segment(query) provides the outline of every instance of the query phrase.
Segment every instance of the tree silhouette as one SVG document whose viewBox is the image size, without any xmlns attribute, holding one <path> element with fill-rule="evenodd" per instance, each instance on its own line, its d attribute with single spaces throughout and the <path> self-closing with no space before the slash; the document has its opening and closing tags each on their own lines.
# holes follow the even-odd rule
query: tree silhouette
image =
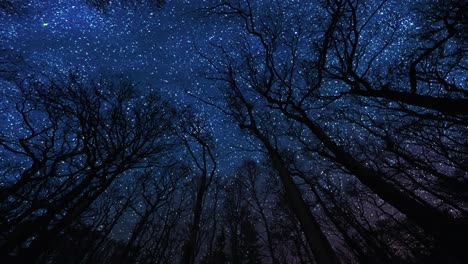
<svg viewBox="0 0 468 264">
<path fill-rule="evenodd" d="M 466 263 L 468 238 L 468 169 L 466 61 L 467 14 L 464 0 L 453 0 L 400 2 L 391 0 L 371 1 L 355 0 L 277 1 L 218 0 L 210 2 L 172 4 L 165 15 L 174 31 L 181 34 L 186 21 L 204 21 L 223 37 L 197 37 L 194 53 L 180 52 L 181 42 L 176 42 L 172 55 L 199 58 L 204 77 L 197 76 L 192 66 L 170 66 L 171 70 L 203 87 L 199 93 L 190 90 L 190 99 L 182 96 L 169 84 L 159 92 L 149 86 L 136 85 L 156 78 L 142 75 L 133 81 L 123 75 L 107 77 L 98 71 L 59 73 L 36 65 L 34 56 L 8 42 L 0 50 L 0 84 L 5 88 L 0 97 L 0 195 L 0 263 L 182 263 L 186 264 L 301 263 Z M 145 25 L 131 42 L 132 54 L 151 43 L 139 42 L 155 25 L 152 16 L 123 16 L 119 11 L 163 11 L 167 1 L 134 0 L 122 1 L 86 0 L 81 12 L 111 23 L 115 18 L 136 19 Z M 2 19 L 34 24 L 27 16 L 34 6 L 48 14 L 47 3 L 0 1 Z M 40 22 L 37 26 L 52 36 L 63 29 Z M 10 24 L 6 30 L 12 39 L 21 39 L 21 31 Z M 92 24 L 91 28 L 101 34 L 128 32 L 108 28 L 102 30 Z M 184 11 L 182 26 L 177 23 L 179 8 Z M 236 126 L 224 125 L 218 113 Z M 186 4 L 203 8 L 186 12 Z M 137 63 L 153 59 L 142 55 Z"/>
<path fill-rule="evenodd" d="M 189 236 L 184 245 L 184 251 L 182 259 L 182 263 L 190 264 L 195 263 L 195 259 L 197 255 L 197 250 L 199 242 L 201 221 L 204 207 L 205 197 L 212 183 L 216 173 L 217 167 L 217 163 L 213 149 L 215 146 L 212 138 L 207 129 L 207 124 L 200 118 L 195 115 L 189 109 L 184 114 L 180 127 L 181 138 L 187 150 L 189 157 L 193 161 L 195 169 L 197 173 L 196 178 L 194 178 L 195 184 L 195 191 L 193 209 L 193 218 L 189 227 Z"/>
<path fill-rule="evenodd" d="M 18 99 L 16 107 L 22 121 L 19 135 L 2 135 L 1 145 L 5 155 L 15 158 L 21 158 L 24 162 L 17 165 L 10 165 L 15 174 L 14 178 L 7 174 L 8 184 L 2 186 L 0 193 L 2 217 L 1 230 L 4 239 L 1 248 L 2 255 L 7 256 L 14 251 L 19 250 L 16 257 L 25 261 L 37 258 L 55 238 L 89 207 L 118 177 L 125 177 L 130 170 L 143 166 L 154 166 L 164 161 L 164 154 L 170 150 L 173 144 L 168 133 L 172 126 L 171 119 L 174 115 L 174 110 L 156 95 L 151 95 L 141 98 L 137 97 L 135 87 L 127 81 L 101 82 L 87 84 L 80 81 L 76 75 L 71 74 L 62 84 L 54 81 L 46 83 L 26 80 L 18 86 Z"/>
<path fill-rule="evenodd" d="M 207 9 L 207 13 L 237 19 L 245 34 L 237 46 L 213 46 L 218 52 L 217 60 L 205 57 L 215 71 L 207 78 L 219 82 L 226 104 L 215 106 L 234 119 L 244 129 L 263 143 L 280 175 L 289 175 L 284 158 L 275 146 L 288 131 L 298 131 L 302 134 L 297 141 L 308 155 L 319 155 L 357 179 L 386 202 L 433 237 L 437 246 L 446 249 L 445 256 L 456 255 L 463 259 L 461 245 L 466 244 L 466 238 L 461 234 L 467 227 L 465 209 L 457 205 L 459 201 L 453 190 L 434 188 L 433 181 L 456 182 L 464 187 L 466 179 L 454 176 L 454 171 L 462 169 L 463 165 L 457 161 L 467 158 L 463 145 L 467 142 L 460 136 L 467 132 L 463 123 L 467 113 L 462 106 L 466 103 L 465 91 L 456 80 L 463 74 L 462 49 L 457 39 L 466 21 L 459 1 L 453 2 L 455 9 L 449 11 L 438 5 L 426 5 L 421 16 L 428 20 L 422 22 L 421 31 L 415 33 L 414 38 L 419 44 L 409 44 L 404 53 L 384 67 L 379 61 L 384 59 L 383 53 L 388 52 L 400 36 L 400 30 L 389 23 L 384 32 L 377 28 L 378 15 L 386 1 L 373 5 L 365 5 L 363 1 L 328 1 L 314 8 L 324 28 L 310 32 L 305 29 L 306 18 L 298 16 L 289 21 L 280 21 L 287 6 L 272 7 L 265 15 L 257 11 L 260 7 L 248 1 L 222 1 L 217 5 Z M 314 225 L 310 222 L 302 226 L 311 245 L 326 245 L 326 241 L 312 243 L 311 237 L 321 237 L 305 230 Z M 330 261 L 320 255 L 328 250 L 314 249 L 317 261 L 325 263 Z M 265 129 L 268 120 L 278 120 L 276 129 Z M 292 208 L 308 207 L 296 201 Z M 304 42 L 313 43 L 311 50 L 304 48 Z M 291 191 L 283 181 L 287 196 Z M 436 165 L 435 159 L 447 161 Z M 446 211 L 453 210 L 455 215 Z"/>
</svg>

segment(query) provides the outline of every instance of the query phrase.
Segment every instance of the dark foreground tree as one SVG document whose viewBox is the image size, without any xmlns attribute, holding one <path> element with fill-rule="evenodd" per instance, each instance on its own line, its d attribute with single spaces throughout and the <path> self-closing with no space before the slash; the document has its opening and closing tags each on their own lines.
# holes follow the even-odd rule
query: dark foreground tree
<svg viewBox="0 0 468 264">
<path fill-rule="evenodd" d="M 221 1 L 216 5 L 207 9 L 208 13 L 231 19 L 244 31 L 236 41 L 212 46 L 220 52 L 215 61 L 206 56 L 215 73 L 208 76 L 218 83 L 225 98 L 225 104 L 206 100 L 234 119 L 240 127 L 262 143 L 282 179 L 286 195 L 297 193 L 298 200 L 290 205 L 292 210 L 308 211 L 295 185 L 281 146 L 298 144 L 303 159 L 315 160 L 325 168 L 334 167 L 349 177 L 354 177 L 396 211 L 396 222 L 403 222 L 404 217 L 421 229 L 416 235 L 424 245 L 426 237 L 432 242 L 426 244 L 434 254 L 447 261 L 455 261 L 467 258 L 462 246 L 467 244 L 468 221 L 465 196 L 460 194 L 467 191 L 466 164 L 466 103 L 466 56 L 462 38 L 467 20 L 462 1 L 428 1 L 423 5 L 408 6 L 417 14 L 416 18 L 409 18 L 410 14 L 403 14 L 401 19 L 388 15 L 384 17 L 386 6 L 396 4 L 391 1 L 378 1 L 374 2 L 345 0 L 307 2 L 296 5 L 286 4 L 265 5 L 248 1 Z M 312 248 L 327 244 L 326 239 L 312 240 L 321 237 L 320 232 L 309 230 L 314 225 L 311 214 L 296 211 L 299 220 Z M 314 248 L 314 253 L 318 263 L 330 262 L 322 255 L 329 250 Z M 411 28 L 404 24 L 406 19 L 413 19 Z M 301 13 L 301 9 L 309 10 L 306 15 Z"/>
<path fill-rule="evenodd" d="M 1 92 L 0 171 L 0 262 L 5 263 L 273 263 L 467 263 L 468 167 L 466 62 L 466 1 L 331 0 L 283 1 L 215 0 L 205 11 L 222 21 L 232 34 L 219 43 L 202 47 L 209 54 L 199 53 L 210 65 L 208 76 L 219 89 L 217 98 L 199 96 L 201 100 L 217 108 L 234 122 L 244 134 L 233 139 L 211 133 L 209 115 L 191 110 L 176 110 L 149 87 L 141 90 L 126 79 L 84 81 L 74 74 L 64 77 L 33 76 L 20 54 L 8 49 L 0 49 L 0 83 L 11 88 Z M 127 1 L 89 0 L 90 4 L 103 11 L 113 8 L 159 8 L 164 1 L 131 0 Z M 242 145 L 246 162 L 237 157 L 226 161 L 228 148 L 213 148 L 220 142 Z M 12 16 L 26 1 L 0 1 L 0 15 Z"/>
<path fill-rule="evenodd" d="M 175 112 L 168 103 L 155 94 L 141 96 L 131 82 L 124 80 L 89 82 L 81 81 L 78 76 L 72 74 L 63 81 L 51 81 L 25 80 L 19 83 L 16 91 L 11 100 L 17 111 L 19 124 L 15 124 L 16 133 L 2 133 L 0 141 L 2 152 L 2 185 L 0 190 L 1 214 L 0 230 L 1 234 L 0 249 L 2 258 L 14 258 L 21 262 L 31 262 L 47 249 L 55 239 L 99 197 L 118 177 L 132 177 L 130 171 L 137 168 L 149 168 L 164 164 L 173 144 L 170 133 Z"/>
</svg>

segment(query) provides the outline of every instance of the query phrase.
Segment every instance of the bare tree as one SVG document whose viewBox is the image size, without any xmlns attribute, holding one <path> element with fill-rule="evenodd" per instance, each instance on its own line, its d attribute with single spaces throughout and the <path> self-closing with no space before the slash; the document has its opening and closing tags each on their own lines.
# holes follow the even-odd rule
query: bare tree
<svg viewBox="0 0 468 264">
<path fill-rule="evenodd" d="M 253 160 L 244 160 L 238 169 L 237 173 L 237 177 L 240 177 L 243 181 L 242 186 L 247 189 L 250 196 L 252 211 L 257 211 L 259 216 L 265 232 L 266 240 L 265 242 L 267 251 L 268 251 L 271 263 L 275 264 L 279 263 L 275 253 L 275 247 L 272 235 L 271 228 L 271 224 L 268 218 L 272 216 L 268 214 L 268 213 L 265 207 L 270 202 L 272 202 L 267 199 L 271 198 L 271 194 L 267 191 L 265 187 L 266 183 L 262 179 L 262 172 L 262 168 Z"/>
<path fill-rule="evenodd" d="M 335 0 L 309 6 L 317 13 L 316 20 L 293 14 L 295 6 L 278 5 L 269 9 L 249 1 L 221 1 L 207 12 L 238 20 L 246 35 L 239 40 L 240 44 L 215 46 L 224 59 L 218 61 L 208 60 L 216 73 L 211 79 L 223 83 L 227 106 L 218 106 L 225 113 L 234 117 L 241 127 L 247 129 L 265 145 L 279 171 L 288 172 L 277 164 L 283 164 L 281 153 L 274 153 L 276 139 L 271 134 L 281 135 L 284 128 L 266 133 L 263 129 L 271 116 L 292 129 L 302 129 L 302 135 L 298 141 L 311 155 L 318 154 L 357 179 L 363 184 L 434 238 L 436 247 L 446 248 L 445 256 L 454 255 L 463 258 L 462 245 L 467 244 L 463 234 L 467 227 L 466 208 L 459 206 L 455 189 L 438 190 L 433 183 L 437 180 L 444 182 L 455 182 L 465 187 L 466 177 L 454 172 L 466 170 L 464 163 L 466 156 L 465 141 L 462 135 L 466 134 L 466 112 L 462 106 L 466 104 L 466 90 L 460 86 L 466 67 L 459 39 L 466 24 L 466 18 L 460 1 L 453 1 L 455 9 L 447 10 L 437 5 L 428 5 L 424 8 L 427 21 L 422 22 L 422 31 L 416 31 L 413 37 L 399 30 L 400 20 L 390 21 L 384 31 L 378 27 L 379 14 L 388 1 L 371 4 L 360 1 Z M 378 60 L 385 60 L 391 46 L 401 39 L 408 42 L 407 51 L 385 66 Z M 314 30 L 305 28 L 305 23 L 316 23 Z M 293 18 L 284 16 L 287 7 Z M 263 15 L 259 10 L 270 10 Z M 273 113 L 267 118 L 265 111 Z M 313 43 L 309 49 L 305 43 Z"/>
<path fill-rule="evenodd" d="M 213 151 L 214 146 L 214 142 L 211 136 L 206 123 L 199 117 L 197 117 L 190 109 L 185 112 L 180 125 L 180 137 L 184 143 L 189 157 L 193 162 L 196 174 L 194 178 L 195 190 L 192 219 L 189 228 L 189 236 L 184 245 L 182 263 L 191 264 L 195 263 L 199 244 L 201 220 L 203 213 L 205 198 L 208 191 L 212 183 L 217 171 L 217 163 L 215 155 Z"/>
<path fill-rule="evenodd" d="M 260 263 L 260 249 L 258 241 L 259 238 L 257 230 L 253 222 L 254 219 L 249 202 L 250 197 L 246 191 L 245 193 L 245 183 L 243 178 L 238 175 L 233 175 L 227 182 L 224 188 L 223 215 L 223 222 L 227 229 L 226 234 L 229 244 L 228 248 L 230 248 L 228 256 L 232 264 L 249 263 Z"/>
<path fill-rule="evenodd" d="M 318 262 L 325 263 L 336 263 L 338 260 L 331 246 L 303 198 L 301 192 L 294 182 L 277 146 L 277 137 L 271 130 L 272 124 L 267 123 L 270 116 L 267 112 L 259 112 L 264 109 L 256 108 L 255 98 L 248 98 L 242 89 L 243 84 L 242 79 L 235 77 L 235 72 L 239 69 L 228 63 L 227 69 L 219 69 L 215 63 L 211 61 L 211 65 L 217 70 L 217 75 L 209 78 L 223 82 L 222 92 L 224 93 L 226 104 L 221 106 L 215 103 L 208 101 L 204 101 L 216 107 L 235 120 L 241 129 L 248 131 L 251 135 L 257 138 L 265 148 L 273 164 L 279 175 L 285 191 L 289 205 L 301 224 L 308 241 L 309 245 L 312 249 Z M 234 62 L 229 54 L 221 48 L 222 56 L 225 56 L 227 62 Z"/>
<path fill-rule="evenodd" d="M 177 167 L 173 168 L 169 167 L 156 170 L 151 168 L 145 170 L 142 174 L 136 181 L 137 181 L 141 191 L 141 200 L 133 208 L 133 210 L 139 217 L 123 250 L 122 249 L 120 260 L 121 263 L 133 263 L 141 253 L 145 246 L 151 238 L 146 237 L 143 233 L 148 232 L 153 215 L 165 205 L 167 205 L 177 186 L 177 182 L 184 176 L 183 170 L 177 170 Z M 182 166 L 178 168 L 184 168 Z"/>
<path fill-rule="evenodd" d="M 83 82 L 74 74 L 62 82 L 50 80 L 46 82 L 24 80 L 18 87 L 18 92 L 14 101 L 21 121 L 19 134 L 2 135 L 1 142 L 3 155 L 9 153 L 9 158 L 23 161 L 3 175 L 5 184 L 0 191 L 2 219 L 0 226 L 2 235 L 1 252 L 5 258 L 12 257 L 24 260 L 36 259 L 53 241 L 66 228 L 90 206 L 112 183 L 118 177 L 128 177 L 130 170 L 141 167 L 154 166 L 165 162 L 173 145 L 169 133 L 172 128 L 173 109 L 156 94 L 139 97 L 133 84 L 124 80 L 113 82 Z"/>
</svg>

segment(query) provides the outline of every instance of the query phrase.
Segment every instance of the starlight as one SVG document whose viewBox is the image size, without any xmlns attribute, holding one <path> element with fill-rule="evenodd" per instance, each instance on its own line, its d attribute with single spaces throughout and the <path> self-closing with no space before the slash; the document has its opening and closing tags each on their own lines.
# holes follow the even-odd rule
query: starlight
<svg viewBox="0 0 468 264">
<path fill-rule="evenodd" d="M 444 227 L 455 237 L 459 222 L 451 219 L 466 217 L 465 195 L 457 188 L 466 183 L 466 147 L 466 113 L 458 105 L 466 99 L 466 55 L 460 47 L 462 42 L 456 21 L 466 21 L 455 0 L 441 0 L 454 9 L 437 14 L 437 6 L 425 17 L 415 11 L 429 7 L 433 1 L 303 1 L 191 0 L 157 1 L 162 9 L 148 8 L 149 1 L 133 0 L 121 5 L 114 1 L 94 0 L 28 1 L 13 13 L 13 1 L 0 1 L 0 118 L 0 146 L 6 138 L 27 137 L 35 133 L 17 112 L 22 106 L 13 104 L 19 96 L 18 86 L 35 78 L 47 80 L 75 71 L 88 80 L 110 77 L 132 80 L 143 93 L 157 89 L 175 108 L 193 111 L 197 119 L 207 120 L 202 126 L 191 122 L 192 133 L 215 144 L 211 163 L 207 161 L 207 147 L 196 148 L 196 139 L 185 143 L 195 151 L 184 150 L 180 141 L 169 161 L 184 168 L 158 164 L 158 170 L 121 175 L 104 193 L 83 217 L 84 224 L 92 223 L 100 233 L 128 242 L 125 257 L 132 258 L 133 247 L 147 245 L 142 252 L 155 255 L 164 246 L 170 249 L 166 260 L 181 257 L 181 249 L 200 244 L 200 256 L 210 250 L 221 254 L 238 238 L 246 256 L 254 253 L 258 241 L 266 263 L 307 262 L 312 255 L 305 241 L 309 239 L 288 204 L 276 163 L 271 161 L 272 150 L 276 151 L 286 165 L 279 170 L 287 172 L 325 235 L 342 258 L 374 262 L 373 257 L 416 259 L 422 256 L 429 258 L 437 246 L 432 241 L 448 245 L 450 235 L 438 232 L 437 223 L 453 223 Z M 13 183 L 28 169 L 28 162 L 12 160 L 10 153 L 21 156 L 18 150 L 29 146 L 18 143 L 0 150 L 0 164 L 13 170 L 0 168 L 0 188 Z M 35 218 L 47 213 L 48 206 L 13 195 L 6 200 L 21 210 L 38 207 Z M 197 217 L 192 212 L 202 183 L 208 167 L 215 175 L 198 202 L 202 206 Z M 63 175 L 77 168 L 91 169 L 78 157 L 69 167 L 62 161 L 55 164 Z M 394 197 L 404 197 L 432 217 L 418 217 Z M 60 177 L 52 184 L 59 190 L 74 186 L 81 181 Z M 77 147 L 86 138 L 84 133 L 59 146 L 56 151 Z M 48 149 L 47 140 L 39 139 L 31 146 L 39 155 Z M 136 107 L 148 107 L 149 101 L 134 106 L 135 99 L 122 107 L 129 116 Z M 114 139 L 129 136 L 122 133 L 110 134 L 103 140 L 111 146 Z M 164 135 L 160 140 L 169 141 L 180 132 L 176 126 L 172 135 Z M 118 125 L 131 127 L 138 117 L 133 117 Z M 46 111 L 31 105 L 23 105 L 30 111 Z M 38 117 L 33 125 L 51 125 Z M 343 8 L 335 21 L 331 16 L 339 8 Z M 7 217 L 13 220 L 17 212 L 12 210 Z M 255 123 L 259 131 L 245 129 Z M 191 225 L 198 218 L 200 230 Z M 47 189 L 41 195 L 57 195 Z M 326 4 L 345 5 L 327 9 Z M 96 149 L 95 158 L 105 154 Z M 274 146 L 266 150 L 264 142 Z M 0 220 L 0 229 L 8 225 Z M 103 129 L 113 129 L 110 122 Z M 128 154 L 136 149 L 124 148 Z"/>
</svg>

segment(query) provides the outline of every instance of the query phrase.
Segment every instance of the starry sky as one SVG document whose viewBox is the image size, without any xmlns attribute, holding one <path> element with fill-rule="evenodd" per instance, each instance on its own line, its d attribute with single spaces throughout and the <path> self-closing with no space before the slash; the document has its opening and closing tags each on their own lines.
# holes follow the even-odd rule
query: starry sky
<svg viewBox="0 0 468 264">
<path fill-rule="evenodd" d="M 92 7 L 81 0 L 32 0 L 24 2 L 20 16 L 0 13 L 0 45 L 2 50 L 9 50 L 21 56 L 28 65 L 34 65 L 36 71 L 66 73 L 69 69 L 91 78 L 99 76 L 124 76 L 134 80 L 143 87 L 151 86 L 160 90 L 179 106 L 192 106 L 207 120 L 217 141 L 218 153 L 224 153 L 219 158 L 220 164 L 230 165 L 237 160 L 239 155 L 231 146 L 241 144 L 244 139 L 239 138 L 234 125 L 226 121 L 220 113 L 194 99 L 190 94 L 211 94 L 216 92 L 215 88 L 202 77 L 206 64 L 201 63 L 197 50 L 209 54 L 206 43 L 221 43 L 234 34 L 235 29 L 228 23 L 219 23 L 219 19 L 208 17 L 202 14 L 199 9 L 207 6 L 208 0 L 190 0 L 170 1 L 160 10 L 143 6 L 136 8 L 114 6 L 103 12 Z"/>
<path fill-rule="evenodd" d="M 92 7 L 83 0 L 29 0 L 23 2 L 22 14 L 18 16 L 0 13 L 0 48 L 10 50 L 22 56 L 27 63 L 42 71 L 53 72 L 66 72 L 71 69 L 89 77 L 118 75 L 125 76 L 137 81 L 143 87 L 151 86 L 161 90 L 179 106 L 191 105 L 208 120 L 217 143 L 220 163 L 232 167 L 244 154 L 231 146 L 244 147 L 253 145 L 240 135 L 235 125 L 227 121 L 220 112 L 198 101 L 188 94 L 201 94 L 214 95 L 218 90 L 203 77 L 207 66 L 200 57 L 197 51 L 213 56 L 210 44 L 224 44 L 234 42 L 240 31 L 237 23 L 215 16 L 207 16 L 199 10 L 216 2 L 211 0 L 171 0 L 160 10 L 143 6 L 133 8 L 114 6 L 104 11 Z M 413 23 L 410 16 L 401 10 L 395 11 L 395 1 L 389 1 L 374 19 L 389 22 L 398 14 L 407 20 L 399 20 L 404 29 L 402 35 L 407 34 Z M 380 57 L 384 64 L 400 54 L 394 50 L 404 50 L 405 43 L 403 40 Z M 291 14 L 301 12 L 307 16 L 308 6 L 301 1 L 291 0 L 287 3 L 299 9 L 291 10 Z M 382 45 L 378 40 L 374 40 L 376 48 Z M 261 7 L 263 1 L 255 1 Z"/>
<path fill-rule="evenodd" d="M 207 120 L 216 142 L 217 163 L 222 175 L 228 175 L 245 157 L 261 159 L 261 152 L 241 151 L 241 149 L 258 148 L 258 143 L 243 136 L 236 125 L 228 120 L 222 113 L 191 96 L 217 95 L 219 91 L 213 82 L 204 77 L 208 65 L 200 55 L 216 56 L 212 45 L 229 45 L 236 42 L 242 31 L 238 22 L 216 16 L 208 16 L 199 9 L 212 5 L 216 0 L 167 0 L 167 4 L 161 9 L 140 6 L 136 8 L 116 6 L 103 11 L 86 4 L 84 0 L 19 0 L 23 5 L 21 15 L 13 15 L 0 12 L 0 51 L 6 50 L 23 58 L 26 64 L 43 73 L 65 73 L 72 70 L 90 78 L 102 76 L 124 76 L 136 81 L 142 87 L 155 87 L 179 107 L 192 106 L 203 118 Z M 369 40 L 369 54 L 376 54 L 385 44 L 386 39 L 391 35 L 389 28 L 396 27 L 395 41 L 377 56 L 363 57 L 363 60 L 375 59 L 374 68 L 377 74 L 404 57 L 410 47 L 414 47 L 414 40 L 407 37 L 419 29 L 417 19 L 406 5 L 400 5 L 400 0 L 366 1 L 372 7 L 366 10 L 374 10 L 380 3 L 385 2 L 384 7 L 380 9 L 369 24 L 368 30 L 362 32 L 362 39 Z M 358 130 L 342 120 L 328 120 L 332 115 L 328 115 L 321 109 L 311 114 L 315 119 L 324 123 L 326 127 L 343 131 L 343 138 L 358 137 L 360 141 L 366 141 L 360 135 Z M 320 18 L 311 16 L 307 4 L 315 1 L 287 0 L 293 9 L 290 14 L 303 14 L 304 20 L 311 25 L 320 22 Z M 15 120 L 7 115 L 7 122 L 0 121 L 0 129 L 14 131 Z M 0 79 L 0 98 L 9 93 L 13 86 Z M 326 84 L 330 89 L 330 95 L 335 96 L 348 87 L 336 87 L 334 83 Z M 349 102 L 340 99 L 335 102 L 336 108 L 348 109 Z M 304 52 L 300 55 L 307 59 L 309 40 L 304 34 Z M 269 4 L 283 1 L 256 0 L 261 11 L 262 3 Z M 5 111 L 4 101 L 0 99 L 0 112 Z M 299 147 L 297 142 L 287 147 L 293 148 Z M 128 235 L 127 230 L 122 230 L 120 236 Z M 259 43 L 252 42 L 252 51 L 256 44 L 260 50 Z M 314 28 L 310 27 L 305 30 L 312 33 Z M 289 33 L 296 33 L 293 26 Z M 329 107 L 330 113 L 334 110 L 333 105 Z M 368 114 L 378 116 L 377 112 Z"/>
</svg>

